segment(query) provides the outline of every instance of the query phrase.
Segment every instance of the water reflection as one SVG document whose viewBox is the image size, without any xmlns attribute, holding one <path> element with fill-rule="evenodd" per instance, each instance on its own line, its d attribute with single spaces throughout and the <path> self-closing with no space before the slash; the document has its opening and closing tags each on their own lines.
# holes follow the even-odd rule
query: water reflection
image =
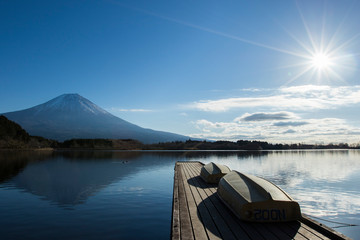
<svg viewBox="0 0 360 240">
<path fill-rule="evenodd" d="M 10 151 L 0 151 L 0 183 L 8 180 L 20 173 L 29 163 L 37 162 L 45 160 L 51 158 L 52 154 L 52 151 L 16 151 L 18 152 Z"/>
<path fill-rule="evenodd" d="M 232 169 L 255 175 L 261 176 L 279 185 L 299 201 L 312 203 L 309 206 L 314 206 L 316 198 L 328 203 L 317 207 L 318 212 L 310 211 L 311 207 L 304 206 L 305 211 L 318 215 L 322 215 L 322 209 L 343 211 L 359 213 L 360 200 L 351 200 L 359 193 L 358 186 L 353 183 L 353 178 L 360 180 L 360 170 L 359 151 L 343 150 L 325 151 L 317 150 L 315 151 L 215 151 L 163 151 L 159 152 L 123 151 L 70 151 L 48 152 L 0 152 L 0 182 L 7 181 L 12 178 L 12 182 L 16 187 L 37 195 L 41 196 L 45 199 L 64 205 L 79 204 L 100 190 L 113 182 L 147 168 L 154 168 L 179 160 L 201 161 L 205 163 L 212 161 L 227 165 Z M 51 158 L 53 161 L 44 161 Z M 323 187 L 328 185 L 329 189 Z"/>
<path fill-rule="evenodd" d="M 39 153 L 35 154 L 24 153 L 24 157 L 17 158 L 18 154 L 9 152 L 3 155 L 0 162 L 2 171 L 0 176 L 3 181 L 11 178 L 11 184 L 13 188 L 22 189 L 32 194 L 40 196 L 43 200 L 48 200 L 61 206 L 75 205 L 84 203 L 88 198 L 107 186 L 128 176 L 131 176 L 144 169 L 156 168 L 169 163 L 168 158 L 163 154 L 135 152 L 84 151 L 64 151 L 60 152 Z M 51 161 L 43 161 L 41 160 L 51 159 Z"/>
<path fill-rule="evenodd" d="M 77 216 L 79 209 L 86 209 L 83 221 L 97 220 L 86 228 L 88 232 L 91 227 L 97 233 L 102 234 L 104 227 L 116 234 L 109 238 L 115 239 L 140 221 L 146 225 L 162 225 L 157 229 L 150 227 L 143 233 L 161 234 L 167 237 L 170 226 L 164 228 L 164 223 L 170 223 L 171 214 L 172 180 L 175 161 L 186 161 L 217 162 L 228 166 L 232 169 L 266 178 L 281 187 L 300 203 L 302 212 L 310 215 L 348 223 L 360 224 L 360 191 L 358 185 L 360 181 L 360 150 L 345 150 L 325 151 L 317 150 L 315 151 L 263 151 L 259 152 L 241 151 L 139 151 L 66 151 L 44 152 L 0 152 L 0 209 L 6 216 L 0 223 L 9 226 L 20 226 L 19 218 L 24 218 L 24 212 L 31 211 L 31 219 L 36 219 L 38 224 L 32 228 L 41 226 L 46 216 L 59 224 L 58 214 L 63 217 L 62 227 L 75 232 L 79 231 L 67 224 L 69 211 L 62 213 L 64 209 L 75 209 L 71 224 L 78 227 L 82 226 Z M 32 196 L 36 196 L 51 203 L 52 208 L 37 217 L 31 208 L 35 204 L 43 209 L 45 204 L 34 202 L 33 198 L 17 193 L 19 189 L 23 192 Z M 341 228 L 341 232 L 356 239 L 360 228 Z M 110 225 L 115 221 L 123 223 L 123 227 L 117 226 L 117 232 Z M 29 220 L 25 219 L 22 227 L 26 228 Z M 11 203 L 15 200 L 19 206 Z M 102 225 L 100 230 L 95 227 Z"/>
</svg>

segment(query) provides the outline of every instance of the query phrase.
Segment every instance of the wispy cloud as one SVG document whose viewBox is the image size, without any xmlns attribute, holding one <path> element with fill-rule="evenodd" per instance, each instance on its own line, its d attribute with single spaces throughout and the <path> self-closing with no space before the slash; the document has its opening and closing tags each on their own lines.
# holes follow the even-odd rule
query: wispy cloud
<svg viewBox="0 0 360 240">
<path fill-rule="evenodd" d="M 285 120 L 295 118 L 297 117 L 292 113 L 290 112 L 256 112 L 256 113 L 249 114 L 251 113 L 246 113 L 240 117 L 236 118 L 235 121 L 243 121 L 247 122 L 256 121 L 260 121 L 279 120 Z"/>
<path fill-rule="evenodd" d="M 300 126 L 305 125 L 310 123 L 306 121 L 282 121 L 280 122 L 273 123 L 273 126 L 283 127 L 294 126 Z"/>
<path fill-rule="evenodd" d="M 129 109 L 119 108 L 111 107 L 113 108 L 108 108 L 107 111 L 112 112 L 152 112 L 155 110 L 145 109 Z"/>
<path fill-rule="evenodd" d="M 306 85 L 305 86 L 285 87 L 275 90 L 271 93 L 266 92 L 267 95 L 263 96 L 261 91 L 253 92 L 257 94 L 251 97 L 243 97 L 227 98 L 215 100 L 202 100 L 186 105 L 187 108 L 203 111 L 212 112 L 224 112 L 235 109 L 244 108 L 265 107 L 280 110 L 287 110 L 291 109 L 293 111 L 300 110 L 323 109 L 329 109 L 360 103 L 360 85 L 354 86 L 345 86 L 339 87 Z"/>
</svg>

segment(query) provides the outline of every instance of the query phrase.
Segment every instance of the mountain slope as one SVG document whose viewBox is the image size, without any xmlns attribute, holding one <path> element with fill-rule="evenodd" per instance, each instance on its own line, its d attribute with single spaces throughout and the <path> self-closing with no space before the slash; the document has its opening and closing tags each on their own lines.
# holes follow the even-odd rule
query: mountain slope
<svg viewBox="0 0 360 240">
<path fill-rule="evenodd" d="M 77 94 L 64 94 L 47 102 L 25 110 L 5 113 L 3 115 L 21 125 L 29 134 L 44 137 L 61 141 L 74 138 L 101 138 L 124 139 L 135 139 L 145 143 L 151 143 L 171 141 L 180 141 L 187 140 L 188 137 L 172 133 L 165 132 L 142 128 L 115 116 L 106 111 L 85 98 Z"/>
</svg>

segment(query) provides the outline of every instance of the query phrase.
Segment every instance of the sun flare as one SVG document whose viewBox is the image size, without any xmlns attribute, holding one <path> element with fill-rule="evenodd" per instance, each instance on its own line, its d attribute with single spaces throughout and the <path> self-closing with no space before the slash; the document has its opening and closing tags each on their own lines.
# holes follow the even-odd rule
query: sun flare
<svg viewBox="0 0 360 240">
<path fill-rule="evenodd" d="M 294 58 L 292 63 L 285 65 L 285 68 L 293 68 L 288 73 L 289 78 L 286 84 L 294 83 L 297 80 L 303 82 L 315 82 L 318 84 L 347 84 L 347 78 L 353 74 L 357 69 L 357 64 L 356 57 L 359 53 L 354 53 L 353 47 L 360 37 L 359 33 L 350 35 L 342 31 L 344 29 L 343 22 L 336 26 L 328 24 L 327 21 L 332 21 L 327 16 L 326 12 L 323 13 L 322 20 L 317 20 L 318 24 L 313 24 L 314 19 L 306 19 L 301 9 L 300 5 L 297 1 L 297 7 L 305 31 L 296 34 L 286 30 L 287 34 L 297 43 L 294 47 L 294 51 L 288 51 L 288 54 L 297 57 L 297 59 Z"/>
<path fill-rule="evenodd" d="M 326 69 L 331 67 L 331 66 L 335 64 L 332 61 L 331 57 L 325 53 L 321 53 L 321 52 L 313 55 L 311 59 L 311 63 L 314 68 L 320 71 L 322 71 Z"/>
</svg>

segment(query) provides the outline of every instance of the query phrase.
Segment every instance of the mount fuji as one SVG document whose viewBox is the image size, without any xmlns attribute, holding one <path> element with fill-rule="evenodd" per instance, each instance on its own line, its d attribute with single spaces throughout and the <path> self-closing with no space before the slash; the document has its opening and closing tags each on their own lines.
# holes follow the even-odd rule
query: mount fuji
<svg viewBox="0 0 360 240">
<path fill-rule="evenodd" d="M 31 135 L 40 136 L 51 139 L 62 141 L 75 138 L 96 138 L 119 139 L 134 139 L 146 143 L 153 143 L 173 141 L 184 141 L 190 138 L 177 134 L 149 129 L 146 129 L 126 121 L 111 114 L 85 98 L 77 94 L 64 94 L 45 103 L 24 110 L 0 114 L 5 116 L 9 119 L 19 124 Z"/>
</svg>

